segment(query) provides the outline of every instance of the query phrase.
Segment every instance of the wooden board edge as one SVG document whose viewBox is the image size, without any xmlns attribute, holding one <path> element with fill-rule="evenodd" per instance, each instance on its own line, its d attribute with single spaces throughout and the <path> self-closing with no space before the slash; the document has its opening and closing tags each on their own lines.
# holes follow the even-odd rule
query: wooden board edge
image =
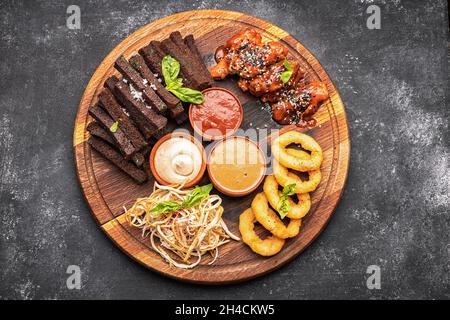
<svg viewBox="0 0 450 320">
<path fill-rule="evenodd" d="M 345 168 L 342 168 L 344 173 L 344 179 L 338 184 L 342 184 L 340 192 L 328 217 L 320 232 L 305 245 L 303 249 L 290 257 L 281 263 L 260 273 L 238 279 L 234 279 L 216 282 L 203 282 L 197 278 L 192 280 L 175 276 L 171 274 L 161 273 L 167 276 L 180 280 L 185 281 L 203 284 L 219 284 L 232 283 L 249 280 L 266 274 L 275 270 L 286 264 L 297 256 L 309 246 L 312 241 L 319 236 L 330 220 L 339 201 L 345 186 L 348 174 L 350 155 L 350 148 L 349 131 L 347 119 L 342 101 L 336 87 L 319 62 L 305 47 L 302 52 L 307 52 L 311 55 L 308 60 L 318 63 L 326 78 L 330 81 L 342 108 L 345 121 L 346 133 L 342 133 L 346 136 L 347 145 L 343 145 L 339 144 L 339 148 L 344 147 L 344 150 L 339 150 L 340 155 L 344 156 Z M 165 17 L 150 23 L 158 22 L 161 23 L 165 20 L 172 20 L 179 16 L 185 17 L 186 14 L 196 15 L 201 11 L 211 15 L 222 14 L 225 16 L 231 12 L 236 15 L 236 20 L 240 20 L 243 17 L 249 17 L 253 20 L 256 20 L 266 24 L 272 24 L 259 18 L 247 16 L 243 13 L 223 10 L 196 10 L 194 11 L 187 11 L 178 13 L 174 15 Z M 76 147 L 83 147 L 86 139 L 85 128 L 87 120 L 86 116 L 85 121 L 81 123 L 76 123 L 82 110 L 80 102 L 80 107 L 77 113 L 74 135 L 74 146 L 75 160 L 78 174 L 79 169 L 77 161 Z M 116 48 L 122 45 L 131 37 L 141 33 L 140 30 L 149 26 L 147 25 L 142 27 L 125 39 L 109 53 L 94 73 L 94 76 L 98 70 L 104 68 L 104 64 L 109 64 L 108 57 L 112 56 Z M 299 44 L 301 44 L 286 32 L 273 24 L 267 31 L 278 32 L 276 36 L 280 38 L 291 37 Z M 88 88 L 96 88 L 98 84 L 93 85 L 100 80 L 92 77 L 88 84 Z M 141 257 L 138 262 L 161 274 L 160 272 L 142 261 L 145 260 Z M 91 95 L 86 89 L 81 100 L 83 101 Z M 80 183 L 82 187 L 84 196 L 86 197 L 83 183 L 80 178 Z M 112 240 L 123 250 L 123 248 L 105 231 Z M 88 200 L 87 201 L 94 216 L 94 209 Z M 86 115 L 87 115 L 87 109 L 85 109 Z M 313 69 L 317 72 L 312 64 Z M 109 210 L 106 204 L 105 207 Z M 135 257 L 131 257 L 135 260 Z"/>
</svg>

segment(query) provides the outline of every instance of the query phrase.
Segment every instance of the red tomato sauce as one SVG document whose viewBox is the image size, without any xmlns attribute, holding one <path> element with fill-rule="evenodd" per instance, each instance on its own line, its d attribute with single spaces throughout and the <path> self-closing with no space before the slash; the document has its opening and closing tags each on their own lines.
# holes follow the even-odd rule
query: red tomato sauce
<svg viewBox="0 0 450 320">
<path fill-rule="evenodd" d="M 203 136 L 208 139 L 219 139 L 229 135 L 235 132 L 242 122 L 243 112 L 242 107 L 238 99 L 230 91 L 220 88 L 212 88 L 204 91 L 203 90 L 204 100 L 203 104 L 197 105 L 192 105 L 190 111 L 190 120 L 194 129 Z"/>
</svg>

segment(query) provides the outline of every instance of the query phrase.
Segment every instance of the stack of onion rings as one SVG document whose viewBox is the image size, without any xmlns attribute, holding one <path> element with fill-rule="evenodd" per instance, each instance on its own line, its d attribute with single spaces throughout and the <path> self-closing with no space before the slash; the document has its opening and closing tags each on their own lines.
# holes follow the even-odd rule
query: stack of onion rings
<svg viewBox="0 0 450 320">
<path fill-rule="evenodd" d="M 321 180 L 321 173 L 320 168 L 323 158 L 322 150 L 319 144 L 311 137 L 296 131 L 289 131 L 273 141 L 272 147 L 274 175 L 266 177 L 262 193 L 257 194 L 253 200 L 251 207 L 241 214 L 239 226 L 243 241 L 255 252 L 263 256 L 271 256 L 277 254 L 282 248 L 287 238 L 295 237 L 300 232 L 301 220 L 310 210 L 311 202 L 309 192 L 315 191 Z M 298 200 L 297 204 L 289 195 L 285 198 L 287 205 L 287 212 L 285 216 L 289 218 L 289 222 L 286 226 L 281 219 L 271 207 L 281 214 L 279 203 L 283 196 L 279 190 L 279 186 L 284 187 L 292 186 Z M 264 240 L 259 237 L 254 230 L 255 221 L 259 222 L 263 227 L 273 234 Z M 303 181 L 297 174 L 288 171 L 290 169 L 307 173 L 310 179 Z M 306 151 L 289 148 L 293 143 L 299 145 Z"/>
</svg>

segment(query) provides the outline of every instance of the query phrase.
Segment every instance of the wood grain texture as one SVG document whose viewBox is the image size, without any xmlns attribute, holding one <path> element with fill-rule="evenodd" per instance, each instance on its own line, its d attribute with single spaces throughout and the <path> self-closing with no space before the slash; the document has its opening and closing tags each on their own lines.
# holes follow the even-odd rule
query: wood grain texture
<svg viewBox="0 0 450 320">
<path fill-rule="evenodd" d="M 149 24 L 136 31 L 117 46 L 102 62 L 93 75 L 81 99 L 75 123 L 73 142 L 77 174 L 85 197 L 95 218 L 101 227 L 117 246 L 136 261 L 164 275 L 181 280 L 206 284 L 230 283 L 249 279 L 269 273 L 290 261 L 307 247 L 322 231 L 331 217 L 343 191 L 349 166 L 350 146 L 348 127 L 344 106 L 334 85 L 316 58 L 302 45 L 285 31 L 266 21 L 236 12 L 216 10 L 201 10 L 184 12 L 160 19 Z M 232 242 L 220 248 L 220 257 L 212 266 L 208 266 L 209 258 L 204 259 L 201 265 L 191 270 L 180 270 L 170 266 L 157 254 L 152 250 L 148 239 L 142 239 L 140 231 L 127 225 L 123 213 L 123 206 L 130 207 L 136 198 L 148 195 L 151 191 L 153 179 L 143 185 L 138 185 L 90 148 L 86 141 L 89 136 L 85 128 L 92 119 L 87 115 L 88 107 L 95 102 L 105 80 L 113 74 L 117 74 L 113 66 L 116 59 L 123 54 L 128 58 L 152 40 L 161 40 L 169 36 L 170 32 L 177 30 L 184 36 L 193 33 L 201 53 L 208 64 L 213 65 L 213 54 L 216 47 L 224 43 L 230 36 L 246 27 L 251 27 L 262 33 L 264 40 L 279 40 L 289 48 L 290 55 L 296 58 L 307 71 L 307 80 L 319 80 L 326 83 L 331 97 L 319 110 L 316 115 L 319 124 L 311 130 L 302 130 L 313 136 L 323 148 L 322 180 L 317 190 L 311 194 L 312 202 L 311 210 L 305 219 L 299 236 L 288 240 L 280 253 L 270 258 L 265 258 L 255 254 L 242 242 Z M 282 128 L 271 119 L 270 113 L 257 99 L 241 92 L 236 86 L 235 80 L 229 79 L 215 84 L 233 91 L 244 105 L 244 119 L 241 129 L 258 128 L 262 131 L 272 129 L 290 130 L 292 126 Z M 234 233 L 238 234 L 238 217 L 250 204 L 255 194 L 263 188 L 261 187 L 252 194 L 241 198 L 230 198 L 221 194 L 225 210 L 224 219 Z M 188 130 L 193 131 L 188 125 L 184 125 Z M 205 183 L 209 179 L 204 177 Z M 263 148 L 269 148 L 266 144 Z"/>
</svg>

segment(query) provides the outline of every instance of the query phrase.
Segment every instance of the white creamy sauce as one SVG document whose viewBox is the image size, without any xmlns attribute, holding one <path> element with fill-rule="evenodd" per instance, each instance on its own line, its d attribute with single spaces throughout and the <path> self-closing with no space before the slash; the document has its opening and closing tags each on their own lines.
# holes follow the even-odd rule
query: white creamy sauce
<svg viewBox="0 0 450 320">
<path fill-rule="evenodd" d="M 202 164 L 202 155 L 200 150 L 194 143 L 187 139 L 179 137 L 174 137 L 162 143 L 155 153 L 154 164 L 157 174 L 164 180 L 169 183 L 178 184 L 185 182 L 187 183 L 191 181 L 199 174 Z"/>
</svg>

